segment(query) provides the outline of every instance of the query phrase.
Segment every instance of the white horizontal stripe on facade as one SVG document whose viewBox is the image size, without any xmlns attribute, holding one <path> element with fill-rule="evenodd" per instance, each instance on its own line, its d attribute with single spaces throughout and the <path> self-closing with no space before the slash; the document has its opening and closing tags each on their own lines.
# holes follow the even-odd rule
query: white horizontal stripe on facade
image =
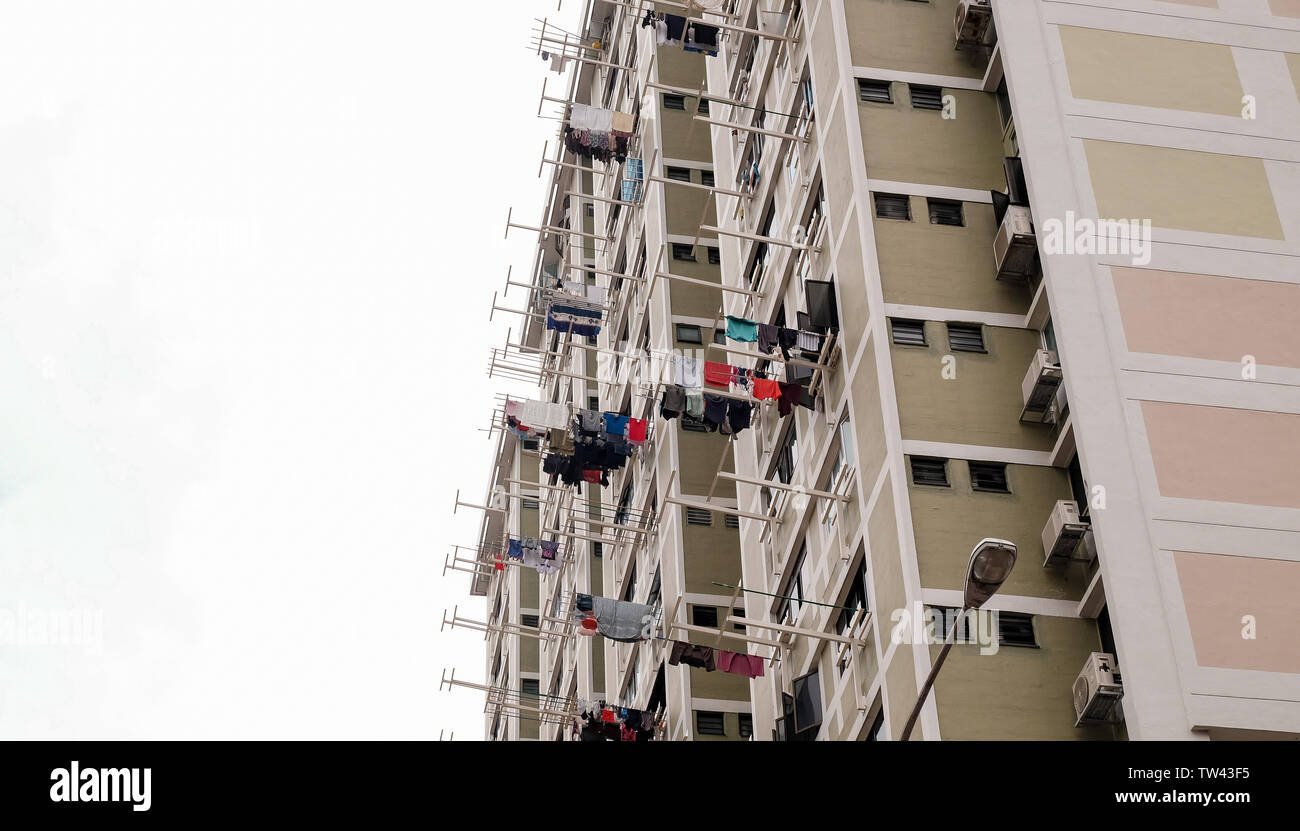
<svg viewBox="0 0 1300 831">
<path fill-rule="evenodd" d="M 957 201 L 989 204 L 993 200 L 988 190 L 981 190 L 885 180 L 869 179 L 866 184 L 871 192 L 881 192 L 947 199 Z"/>
<path fill-rule="evenodd" d="M 1036 451 L 1011 448 L 911 440 L 903 440 L 903 452 L 907 455 L 928 456 L 953 459 L 1039 466 L 1051 466 L 1051 453 L 1047 451 Z"/>
<path fill-rule="evenodd" d="M 1026 328 L 1025 316 L 1020 315 L 969 310 L 886 303 L 885 308 L 886 316 L 930 321 L 975 322 L 990 326 L 1009 328 Z"/>
<path fill-rule="evenodd" d="M 751 713 L 751 706 L 749 701 L 739 701 L 699 698 L 691 697 L 691 710 L 697 710 L 733 713 Z"/>
<path fill-rule="evenodd" d="M 999 594 L 994 596 L 983 605 L 982 609 L 1057 617 L 1075 618 L 1079 601 Z M 922 600 L 924 604 L 929 605 L 959 608 L 963 606 L 963 592 L 955 590 L 922 589 Z M 1029 563 L 1038 567 L 1042 565 Z"/>
<path fill-rule="evenodd" d="M 910 72 L 884 68 L 853 66 L 850 71 L 854 77 L 869 80 L 911 83 L 929 86 L 935 86 L 953 89 L 982 90 L 983 79 L 935 74 Z"/>
</svg>

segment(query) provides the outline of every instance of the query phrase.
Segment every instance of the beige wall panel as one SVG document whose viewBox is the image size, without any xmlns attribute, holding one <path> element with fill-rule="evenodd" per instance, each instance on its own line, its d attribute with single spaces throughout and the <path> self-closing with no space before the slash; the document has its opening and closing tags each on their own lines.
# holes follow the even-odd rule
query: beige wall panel
<svg viewBox="0 0 1300 831">
<path fill-rule="evenodd" d="M 874 179 L 984 190 L 1006 188 L 1003 168 L 1002 129 L 994 95 L 978 91 L 944 88 L 942 92 L 956 98 L 956 118 L 944 119 L 940 111 L 913 109 L 907 84 L 896 82 L 892 84 L 893 104 L 859 102 L 859 113 L 868 177 Z"/>
<path fill-rule="evenodd" d="M 1296 598 L 1300 596 L 1300 562 L 1292 561 L 1186 552 L 1173 552 L 1174 559 L 1196 651 L 1197 663 L 1203 666 L 1300 674 L 1300 644 L 1295 617 Z M 1246 615 L 1254 618 L 1253 638 L 1242 637 L 1246 630 Z"/>
<path fill-rule="evenodd" d="M 1095 620 L 1039 616 L 1033 618 L 1039 648 L 1003 646 L 993 655 L 980 655 L 978 645 L 954 645 L 936 682 L 935 693 L 941 734 L 944 740 L 1101 740 L 1114 738 L 1114 728 L 1105 725 L 1076 728 L 1071 688 L 1089 653 L 1101 650 Z M 937 655 L 940 646 L 933 646 L 931 655 Z"/>
<path fill-rule="evenodd" d="M 1274 282 L 1123 267 L 1111 267 L 1128 347 L 1132 351 L 1236 362 L 1251 354 L 1258 364 L 1300 368 L 1300 285 Z"/>
<path fill-rule="evenodd" d="M 1014 314 L 1027 314 L 1031 297 L 1025 285 L 997 280 L 994 266 L 993 241 L 997 230 L 991 204 L 963 202 L 964 227 L 930 224 L 927 198 L 911 196 L 912 221 L 875 218 L 874 224 L 885 302 L 891 303 Z"/>
<path fill-rule="evenodd" d="M 1083 141 L 1100 219 L 1150 219 L 1155 227 L 1198 232 L 1246 236 L 1281 240 L 1284 236 L 1263 162 L 1255 158 L 1088 139 Z"/>
<path fill-rule="evenodd" d="M 903 440 L 933 441 L 1045 451 L 1052 449 L 1055 435 L 1049 425 L 1022 424 L 1019 419 L 1023 406 L 1022 381 L 1039 342 L 1036 331 L 988 326 L 982 327 L 987 354 L 950 351 L 946 324 L 933 321 L 924 324 L 929 347 L 892 346 L 891 351 L 902 436 Z M 954 356 L 955 378 L 941 378 L 942 360 L 947 354 Z"/>
<path fill-rule="evenodd" d="M 844 4 L 852 64 L 913 72 L 976 78 L 983 77 L 986 60 L 983 56 L 960 52 L 954 48 L 954 27 L 957 0 L 932 0 L 928 2 L 901 2 L 897 0 L 850 0 Z"/>
<path fill-rule="evenodd" d="M 1059 32 L 1064 51 L 1071 91 L 1076 98 L 1240 117 L 1243 91 L 1230 47 L 1225 45 L 1061 25 Z"/>
<path fill-rule="evenodd" d="M 949 460 L 947 464 L 949 487 L 910 485 L 909 495 L 922 587 L 931 589 L 962 590 L 971 550 L 984 537 L 1004 538 L 1018 545 L 1018 560 L 1010 576 L 1000 590 L 1000 594 L 1071 600 L 1079 600 L 1088 584 L 1088 575 L 1081 564 L 1044 568 L 1041 532 L 1056 501 L 1073 498 L 1066 470 L 1046 466 L 1007 465 L 1010 494 L 976 492 L 971 489 L 968 464 L 963 460 Z"/>
<path fill-rule="evenodd" d="M 1141 406 L 1160 492 L 1163 496 L 1300 509 L 1300 415 L 1242 409 L 1142 401 Z"/>
</svg>

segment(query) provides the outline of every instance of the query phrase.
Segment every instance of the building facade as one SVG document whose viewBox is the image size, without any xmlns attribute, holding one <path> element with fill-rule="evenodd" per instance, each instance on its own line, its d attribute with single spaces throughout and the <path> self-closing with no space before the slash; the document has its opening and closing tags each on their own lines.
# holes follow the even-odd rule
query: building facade
<svg viewBox="0 0 1300 831">
<path fill-rule="evenodd" d="M 524 342 L 571 375 L 546 375 L 542 396 L 651 419 L 652 439 L 619 477 L 587 494 L 620 518 L 609 526 L 567 524 L 575 511 L 551 492 L 532 451 L 503 431 L 490 500 L 507 491 L 505 511 L 485 513 L 484 550 L 507 529 L 526 534 L 555 524 L 591 537 L 558 575 L 535 580 L 523 568 L 474 578 L 499 625 L 541 615 L 537 650 L 505 631 L 488 640 L 493 684 L 567 702 L 570 696 L 663 712 L 665 739 L 897 740 L 946 635 L 957 622 L 971 549 L 984 537 L 1014 542 L 1019 560 L 983 614 L 965 617 L 912 738 L 1070 740 L 1300 737 L 1300 639 L 1285 613 L 1300 578 L 1300 128 L 1300 8 L 1286 0 L 993 0 L 741 0 L 655 7 L 719 29 L 716 56 L 659 43 L 645 4 L 589 2 L 568 100 L 639 114 L 630 154 L 646 165 L 643 184 L 624 194 L 625 165 L 576 167 L 558 154 L 546 226 L 586 230 L 592 237 L 543 232 L 530 303 L 549 272 L 575 266 L 614 297 L 593 348 L 569 351 L 533 317 Z M 800 404 L 784 417 L 768 402 L 735 437 L 690 430 L 657 414 L 664 377 L 654 358 L 691 352 L 802 385 Z M 652 604 L 660 638 L 629 645 L 571 636 L 565 606 L 576 591 Z M 724 315 L 815 333 L 823 349 L 785 362 L 717 332 Z M 762 655 L 768 671 L 754 680 L 665 662 L 674 638 Z M 508 714 L 489 738 L 565 738 L 564 717 L 532 727 Z"/>
</svg>

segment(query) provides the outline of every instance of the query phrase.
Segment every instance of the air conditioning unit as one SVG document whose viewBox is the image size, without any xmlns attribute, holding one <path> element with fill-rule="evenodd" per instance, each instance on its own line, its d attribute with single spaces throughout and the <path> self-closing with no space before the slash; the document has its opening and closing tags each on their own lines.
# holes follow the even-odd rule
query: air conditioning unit
<svg viewBox="0 0 1300 831">
<path fill-rule="evenodd" d="M 998 280 L 1023 281 L 1034 274 L 1036 266 L 1037 250 L 1029 206 L 1010 204 L 1007 208 L 994 242 L 995 263 Z"/>
<path fill-rule="evenodd" d="M 1062 380 L 1062 373 L 1054 351 L 1039 348 L 1036 352 L 1022 383 L 1024 405 L 1020 418 L 1021 423 L 1053 423 L 1055 419 L 1055 409 L 1054 400 Z"/>
<path fill-rule="evenodd" d="M 992 21 L 992 13 L 990 0 L 960 0 L 957 7 L 955 17 L 956 46 L 981 46 L 985 44 Z"/>
<path fill-rule="evenodd" d="M 1122 683 L 1119 674 L 1115 669 L 1114 657 L 1107 653 L 1091 653 L 1074 683 L 1073 696 L 1076 715 L 1075 727 L 1087 724 L 1113 723 L 1116 719 L 1118 706 L 1123 694 Z"/>
<path fill-rule="evenodd" d="M 1044 566 L 1055 565 L 1069 560 L 1088 530 L 1089 525 L 1081 520 L 1077 504 L 1070 500 L 1061 500 L 1056 502 L 1042 531 L 1042 542 L 1045 555 Z"/>
</svg>

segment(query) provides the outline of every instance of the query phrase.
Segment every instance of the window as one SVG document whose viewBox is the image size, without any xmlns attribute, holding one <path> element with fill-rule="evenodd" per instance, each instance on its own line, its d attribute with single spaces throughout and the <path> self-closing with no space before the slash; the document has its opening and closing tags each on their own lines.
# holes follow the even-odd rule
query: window
<svg viewBox="0 0 1300 831">
<path fill-rule="evenodd" d="M 949 486 L 949 482 L 946 473 L 946 459 L 917 457 L 910 457 L 910 463 L 914 485 Z"/>
<path fill-rule="evenodd" d="M 719 329 L 713 331 L 712 339 L 715 344 L 725 345 L 726 341 L 725 330 Z"/>
<path fill-rule="evenodd" d="M 539 510 L 539 500 L 522 499 L 521 502 L 521 508 L 525 510 Z"/>
<path fill-rule="evenodd" d="M 521 617 L 521 625 L 530 628 L 538 628 L 539 624 L 539 619 L 538 615 L 524 614 Z"/>
<path fill-rule="evenodd" d="M 737 618 L 745 618 L 745 610 L 742 608 L 734 608 L 731 616 Z M 746 625 L 739 623 L 733 623 L 733 627 L 735 631 L 742 633 L 746 632 Z"/>
<path fill-rule="evenodd" d="M 634 563 L 630 568 L 626 583 L 625 589 L 620 599 L 627 602 L 632 602 L 635 596 L 636 582 L 636 567 Z"/>
<path fill-rule="evenodd" d="M 697 112 L 701 114 L 708 115 L 710 111 L 709 100 L 704 98 L 701 98 L 698 103 Z"/>
<path fill-rule="evenodd" d="M 865 586 L 865 558 L 863 563 L 859 566 L 845 598 L 840 605 L 844 608 L 840 611 L 836 624 L 836 632 L 843 636 L 859 609 L 867 609 L 867 598 Z"/>
<path fill-rule="evenodd" d="M 998 620 L 998 637 L 1001 645 L 1012 646 L 1037 647 L 1032 616 L 1027 614 L 1007 612 L 997 612 Z"/>
<path fill-rule="evenodd" d="M 693 248 L 691 244 L 672 243 L 672 256 L 674 260 L 695 261 L 695 256 Z"/>
<path fill-rule="evenodd" d="M 789 419 L 790 423 L 780 447 L 776 454 L 775 474 L 777 479 L 784 484 L 790 484 L 794 476 L 794 469 L 798 460 L 796 427 L 793 419 Z"/>
<path fill-rule="evenodd" d="M 1005 464 L 972 461 L 968 463 L 970 473 L 972 489 L 978 491 L 1001 493 L 1009 493 Z"/>
<path fill-rule="evenodd" d="M 722 712 L 696 711 L 696 719 L 697 731 L 700 735 L 725 736 L 725 716 Z"/>
<path fill-rule="evenodd" d="M 589 218 L 594 218 L 595 212 L 593 203 L 586 203 L 584 206 L 585 215 Z"/>
<path fill-rule="evenodd" d="M 682 95 L 665 93 L 663 96 L 663 107 L 666 109 L 680 110 L 684 111 L 686 109 L 685 102 L 685 97 Z"/>
<path fill-rule="evenodd" d="M 712 512 L 707 510 L 698 508 L 686 507 L 687 524 L 697 526 L 712 526 Z"/>
<path fill-rule="evenodd" d="M 743 738 L 750 738 L 753 734 L 753 727 L 752 714 L 746 713 L 738 713 L 739 725 L 739 735 Z"/>
<path fill-rule="evenodd" d="M 661 569 L 657 567 L 646 601 L 646 605 L 657 608 L 661 595 L 662 586 L 661 581 Z"/>
<path fill-rule="evenodd" d="M 891 319 L 892 343 L 900 345 L 927 346 L 923 321 Z"/>
<path fill-rule="evenodd" d="M 933 199 L 927 199 L 931 224 L 958 226 L 964 226 L 962 202 L 956 201 Z"/>
<path fill-rule="evenodd" d="M 858 79 L 859 95 L 861 101 L 892 104 L 893 102 L 890 82 L 864 79 Z"/>
<path fill-rule="evenodd" d="M 589 395 L 587 401 L 588 399 L 588 409 L 596 410 L 600 409 L 599 403 L 599 399 L 598 395 Z"/>
<path fill-rule="evenodd" d="M 707 249 L 708 263 L 712 265 L 720 265 L 720 248 L 713 246 L 708 246 Z"/>
<path fill-rule="evenodd" d="M 713 171 L 702 170 L 700 171 L 701 177 L 701 184 L 711 187 L 715 186 L 715 179 Z"/>
<path fill-rule="evenodd" d="M 599 542 L 594 542 L 592 550 L 592 556 L 596 558 L 603 558 L 603 544 Z"/>
<path fill-rule="evenodd" d="M 739 528 L 739 516 L 728 514 L 724 516 L 724 527 L 735 530 Z"/>
<path fill-rule="evenodd" d="M 982 353 L 986 352 L 982 334 L 982 328 L 980 324 L 967 324 L 949 323 L 947 327 L 950 350 L 958 351 L 977 352 Z"/>
<path fill-rule="evenodd" d="M 718 617 L 717 608 L 712 606 L 706 606 L 696 605 L 692 607 L 692 624 L 698 626 L 716 628 L 718 624 Z"/>
<path fill-rule="evenodd" d="M 917 109 L 942 110 L 942 90 L 938 87 L 915 85 L 909 85 L 910 96 L 913 108 Z"/>
<path fill-rule="evenodd" d="M 701 327 L 696 325 L 684 324 L 675 324 L 675 330 L 676 340 L 683 343 L 702 344 L 702 334 Z"/>
<path fill-rule="evenodd" d="M 786 595 L 777 611 L 777 621 L 786 620 L 793 621 L 797 620 L 803 604 L 805 579 L 804 571 L 807 559 L 807 548 L 806 540 L 801 544 L 799 553 L 795 559 L 793 567 L 793 576 L 783 593 Z"/>
<path fill-rule="evenodd" d="M 670 166 L 666 168 L 667 178 L 678 181 L 689 182 L 691 181 L 690 169 L 688 168 Z"/>
<path fill-rule="evenodd" d="M 521 698 L 540 698 L 540 687 L 538 679 L 521 679 Z"/>
<path fill-rule="evenodd" d="M 911 221 L 910 204 L 910 199 L 907 195 L 882 193 L 874 193 L 874 199 L 877 218 Z"/>
<path fill-rule="evenodd" d="M 822 721 L 822 707 L 820 677 L 818 670 L 794 680 L 793 684 L 794 704 L 794 730 L 796 734 L 818 729 Z"/>
<path fill-rule="evenodd" d="M 539 443 L 538 439 L 525 439 L 523 443 L 524 450 L 536 451 L 539 447 Z"/>
</svg>

